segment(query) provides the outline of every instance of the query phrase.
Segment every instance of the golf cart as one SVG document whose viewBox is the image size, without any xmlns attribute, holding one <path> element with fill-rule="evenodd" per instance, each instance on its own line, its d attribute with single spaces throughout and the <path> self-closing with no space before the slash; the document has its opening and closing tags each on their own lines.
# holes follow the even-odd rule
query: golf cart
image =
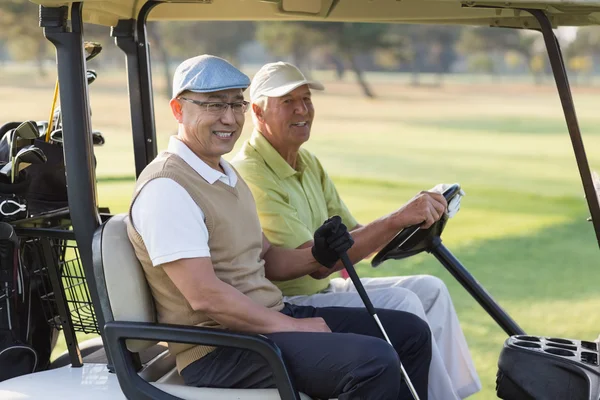
<svg viewBox="0 0 600 400">
<path fill-rule="evenodd" d="M 66 168 L 67 209 L 37 214 L 12 222 L 20 239 L 27 243 L 35 243 L 41 265 L 39 269 L 48 279 L 44 298 L 52 300 L 54 317 L 48 319 L 56 329 L 63 329 L 67 344 L 67 354 L 46 369 L 0 382 L 0 399 L 54 398 L 211 399 L 309 399 L 306 395 L 297 392 L 278 347 L 262 336 L 156 323 L 152 300 L 143 273 L 127 238 L 123 215 L 111 215 L 97 205 L 95 170 L 83 36 L 83 22 L 110 26 L 117 45 L 126 54 L 136 175 L 157 155 L 149 49 L 145 28 L 147 20 L 294 20 L 399 23 L 457 24 L 538 30 L 543 35 L 563 109 L 597 240 L 600 246 L 600 208 L 582 141 L 562 55 L 552 28 L 560 26 L 579 26 L 600 24 L 600 1 L 576 0 L 568 2 L 556 0 L 533 1 L 387 0 L 366 1 L 350 0 L 188 0 L 179 2 L 131 0 L 89 0 L 78 2 L 58 0 L 34 0 L 40 7 L 40 24 L 46 38 L 56 46 L 62 113 L 62 143 Z M 508 400 L 533 399 L 600 399 L 600 366 L 598 360 L 598 343 L 568 339 L 528 336 L 494 300 L 442 243 L 441 235 L 448 220 L 444 218 L 429 229 L 408 228 L 398 234 L 372 261 L 374 267 L 389 259 L 401 259 L 426 251 L 434 255 L 502 328 L 508 336 L 500 356 L 497 389 L 498 397 Z M 273 368 L 277 389 L 226 389 L 185 387 L 163 342 L 175 342 L 245 348 L 260 353 Z M 101 338 L 78 344 L 75 332 L 96 332 Z"/>
</svg>

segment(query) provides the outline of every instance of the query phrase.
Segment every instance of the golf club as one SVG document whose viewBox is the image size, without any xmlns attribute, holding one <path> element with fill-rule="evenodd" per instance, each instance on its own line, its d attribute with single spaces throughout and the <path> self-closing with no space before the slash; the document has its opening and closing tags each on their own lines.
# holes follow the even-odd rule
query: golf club
<svg viewBox="0 0 600 400">
<path fill-rule="evenodd" d="M 105 139 L 103 135 L 100 131 L 92 131 L 92 141 L 93 145 L 97 146 L 101 146 L 105 144 Z M 50 135 L 50 139 L 52 142 L 62 144 L 63 142 L 63 134 L 62 127 L 61 129 L 57 129 L 53 131 Z"/>
<path fill-rule="evenodd" d="M 50 114 L 49 121 L 45 135 L 45 141 L 48 142 L 49 140 L 50 133 L 52 129 L 54 120 L 56 103 L 57 101 L 59 89 L 59 84 L 58 77 L 57 77 L 54 91 L 52 104 Z"/>
<path fill-rule="evenodd" d="M 47 158 L 41 149 L 34 146 L 31 146 L 29 151 L 23 154 L 22 157 L 16 157 L 15 162 L 15 167 L 16 175 L 18 176 L 20 172 L 28 167 L 33 164 L 42 164 L 47 162 Z"/>
<path fill-rule="evenodd" d="M 38 136 L 38 137 L 43 136 L 45 135 L 48 127 L 49 123 L 48 121 L 38 121 L 36 122 L 39 133 Z"/>
<path fill-rule="evenodd" d="M 62 144 L 62 128 L 61 128 L 54 130 L 50 135 L 50 141 L 54 143 L 58 143 Z"/>
<path fill-rule="evenodd" d="M 9 131 L 5 134 L 3 138 L 7 143 L 7 147 L 11 149 L 11 158 L 16 153 L 16 149 L 21 146 L 29 144 L 33 144 L 33 140 L 39 136 L 39 131 L 40 123 L 32 121 L 25 121 L 16 127 L 16 128 Z"/>
<path fill-rule="evenodd" d="M 57 77 L 55 85 L 54 93 L 53 98 L 49 121 L 45 135 L 45 140 L 47 143 L 50 139 L 50 135 L 53 127 L 58 127 L 53 122 L 55 115 L 55 109 L 58 96 L 59 88 L 59 82 Z M 86 62 L 94 58 L 100 53 L 102 49 L 102 45 L 97 42 L 90 42 L 86 41 L 84 44 L 84 51 L 86 54 Z M 97 75 L 94 71 L 88 70 L 86 74 L 87 78 L 88 84 L 90 84 L 96 79 Z"/>
<path fill-rule="evenodd" d="M 368 311 L 372 316 L 388 344 L 393 346 L 383 326 L 380 321 L 370 300 L 355 270 L 353 265 L 345 251 L 340 257 L 342 262 L 363 302 Z M 420 399 L 401 361 L 400 364 L 402 376 L 405 380 L 412 395 L 415 400 L 420 400 Z"/>
<path fill-rule="evenodd" d="M 86 41 L 85 43 L 84 41 L 84 51 L 86 54 L 86 61 L 89 61 L 98 55 L 102 50 L 102 44 L 97 42 Z"/>
<path fill-rule="evenodd" d="M 88 85 L 89 85 L 95 81 L 97 77 L 97 73 L 93 70 L 86 70 L 86 74 L 87 80 Z"/>
<path fill-rule="evenodd" d="M 9 164 L 14 164 L 14 159 L 17 148 L 24 144 L 31 145 L 36 138 L 38 137 L 39 133 L 37 124 L 33 121 L 25 121 L 16 128 L 11 132 L 10 141 L 10 153 Z M 12 165 L 13 171 L 11 174 L 11 183 L 14 183 L 14 165 Z M 21 143 L 18 142 L 21 140 Z"/>
<path fill-rule="evenodd" d="M 22 162 L 30 164 L 41 164 L 46 162 L 47 158 L 43 151 L 34 145 L 30 145 L 25 147 L 20 150 L 14 158 L 12 163 L 11 170 L 11 183 L 14 183 L 15 176 L 15 172 L 18 168 L 18 164 Z"/>
<path fill-rule="evenodd" d="M 9 183 L 11 170 L 11 165 L 13 165 L 9 162 L 7 162 L 2 164 L 2 168 L 0 168 L 0 175 L 3 179 L 1 180 L 6 183 Z"/>
<path fill-rule="evenodd" d="M 103 135 L 100 131 L 92 131 L 92 141 L 93 145 L 100 146 L 101 146 L 105 144 L 105 139 Z"/>
<path fill-rule="evenodd" d="M 14 133 L 20 138 L 27 140 L 33 140 L 37 138 L 39 134 L 38 126 L 35 121 L 25 121 L 16 128 L 15 127 Z"/>
</svg>

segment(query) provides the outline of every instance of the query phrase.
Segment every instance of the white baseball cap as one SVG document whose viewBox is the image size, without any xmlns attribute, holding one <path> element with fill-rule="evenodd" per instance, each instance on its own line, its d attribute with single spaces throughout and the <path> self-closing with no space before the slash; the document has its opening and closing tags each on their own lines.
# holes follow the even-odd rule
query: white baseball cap
<svg viewBox="0 0 600 400">
<path fill-rule="evenodd" d="M 320 90 L 324 90 L 324 86 L 319 82 L 307 79 L 297 67 L 289 63 L 280 61 L 264 65 L 256 74 L 253 79 L 250 86 L 250 101 L 252 102 L 262 96 L 271 97 L 280 97 L 285 95 L 297 88 L 303 85 L 308 85 L 310 89 Z"/>
</svg>

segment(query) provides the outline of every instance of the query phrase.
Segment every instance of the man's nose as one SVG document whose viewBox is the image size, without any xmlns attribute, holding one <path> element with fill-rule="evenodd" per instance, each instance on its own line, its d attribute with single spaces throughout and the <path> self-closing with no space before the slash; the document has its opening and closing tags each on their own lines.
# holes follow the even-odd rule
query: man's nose
<svg viewBox="0 0 600 400">
<path fill-rule="evenodd" d="M 307 113 L 308 112 L 308 108 L 303 100 L 301 100 L 297 102 L 295 111 L 296 111 L 297 114 L 303 115 Z"/>
<path fill-rule="evenodd" d="M 234 124 L 236 120 L 235 115 L 231 106 L 228 106 L 226 110 L 222 115 L 221 117 L 221 121 L 225 124 Z"/>
</svg>

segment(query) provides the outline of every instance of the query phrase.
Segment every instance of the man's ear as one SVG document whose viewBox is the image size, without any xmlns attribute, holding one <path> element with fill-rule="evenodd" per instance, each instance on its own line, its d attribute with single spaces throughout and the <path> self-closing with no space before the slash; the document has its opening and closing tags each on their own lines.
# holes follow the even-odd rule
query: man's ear
<svg viewBox="0 0 600 400">
<path fill-rule="evenodd" d="M 182 106 L 179 100 L 175 98 L 174 98 L 170 100 L 170 105 L 173 115 L 178 122 L 181 123 L 183 122 L 183 113 Z"/>
<path fill-rule="evenodd" d="M 251 106 L 252 106 L 252 110 L 259 122 L 264 122 L 264 112 L 260 106 L 254 103 L 252 103 Z"/>
</svg>

